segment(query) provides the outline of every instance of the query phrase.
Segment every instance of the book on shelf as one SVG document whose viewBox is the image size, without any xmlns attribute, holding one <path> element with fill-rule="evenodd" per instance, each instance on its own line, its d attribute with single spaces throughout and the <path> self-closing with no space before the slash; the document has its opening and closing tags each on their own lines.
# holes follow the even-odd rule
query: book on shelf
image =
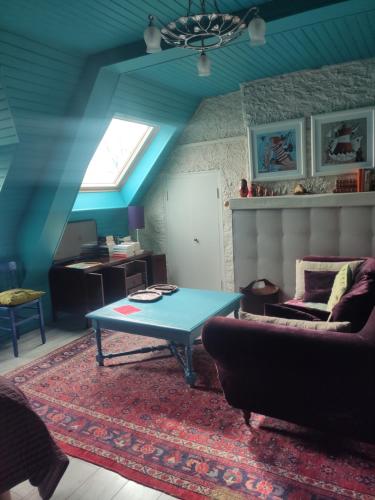
<svg viewBox="0 0 375 500">
<path fill-rule="evenodd" d="M 358 188 L 358 178 L 357 173 L 353 174 L 345 174 L 338 176 L 335 187 L 334 192 L 337 193 L 344 193 L 357 192 Z"/>
<path fill-rule="evenodd" d="M 356 174 L 357 188 L 357 192 L 362 192 L 363 190 L 363 177 L 364 177 L 363 173 L 363 169 L 358 169 Z"/>
<path fill-rule="evenodd" d="M 363 181 L 364 191 L 370 191 L 372 187 L 373 173 L 372 169 L 364 169 L 364 177 Z"/>
<path fill-rule="evenodd" d="M 373 169 L 366 169 L 362 168 L 352 173 L 344 174 L 337 177 L 336 184 L 334 192 L 338 193 L 359 192 L 365 192 L 370 191 L 373 187 Z"/>
<path fill-rule="evenodd" d="M 357 172 L 357 192 L 366 192 L 371 190 L 372 178 L 372 169 L 358 169 Z"/>
</svg>

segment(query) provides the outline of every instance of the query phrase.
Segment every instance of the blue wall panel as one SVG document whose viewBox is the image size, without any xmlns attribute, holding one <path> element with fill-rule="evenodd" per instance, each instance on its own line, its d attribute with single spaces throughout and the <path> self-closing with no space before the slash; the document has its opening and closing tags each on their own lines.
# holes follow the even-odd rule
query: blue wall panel
<svg viewBox="0 0 375 500">
<path fill-rule="evenodd" d="M 120 78 L 117 90 L 114 97 L 111 108 L 113 113 L 117 113 L 131 119 L 149 122 L 153 124 L 165 124 L 175 126 L 185 124 L 192 114 L 201 98 L 187 98 L 185 92 L 179 92 L 175 89 L 171 89 L 164 85 L 152 84 L 124 74 Z"/>
<path fill-rule="evenodd" d="M 34 42 L 23 37 L 0 30 L 0 65 L 16 130 L 20 141 L 15 150 L 13 160 L 0 195 L 0 225 L 2 229 L 2 237 L 0 241 L 0 258 L 16 257 L 17 252 L 17 237 L 22 221 L 22 217 L 28 210 L 28 206 L 33 192 L 43 179 L 43 171 L 46 167 L 53 147 L 60 134 L 61 120 L 78 80 L 83 64 L 82 59 Z M 29 244 L 33 244 L 32 239 Z"/>
<path fill-rule="evenodd" d="M 118 209 L 108 209 L 73 211 L 68 221 L 77 221 L 93 219 L 96 221 L 98 234 L 100 236 L 114 235 L 117 236 L 125 236 L 128 234 L 127 221 L 127 209 L 123 208 Z"/>
<path fill-rule="evenodd" d="M 30 287 L 38 286 L 45 281 L 46 272 L 71 211 L 87 166 L 109 122 L 108 111 L 119 76 L 111 72 L 102 70 L 93 74 L 92 85 L 83 103 L 81 112 L 64 118 L 60 136 L 55 146 L 53 154 L 49 159 L 48 166 L 43 172 L 42 178 L 34 193 L 28 212 L 24 215 L 23 222 L 18 240 L 22 258 L 26 268 L 26 275 L 25 284 Z M 34 241 L 33 247 L 28 245 L 29 241 Z"/>
</svg>

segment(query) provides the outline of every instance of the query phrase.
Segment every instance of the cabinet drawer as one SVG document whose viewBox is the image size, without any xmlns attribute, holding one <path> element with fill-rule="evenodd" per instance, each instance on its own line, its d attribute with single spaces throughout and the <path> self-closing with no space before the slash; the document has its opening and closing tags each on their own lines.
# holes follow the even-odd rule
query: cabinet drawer
<svg viewBox="0 0 375 500">
<path fill-rule="evenodd" d="M 126 277 L 125 280 L 127 290 L 135 287 L 142 284 L 143 282 L 143 278 L 142 273 L 137 273 Z"/>
</svg>

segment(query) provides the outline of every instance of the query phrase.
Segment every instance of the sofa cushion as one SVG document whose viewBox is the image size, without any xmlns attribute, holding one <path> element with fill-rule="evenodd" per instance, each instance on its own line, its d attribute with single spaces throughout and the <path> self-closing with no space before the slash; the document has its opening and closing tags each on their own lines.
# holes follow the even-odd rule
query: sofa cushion
<svg viewBox="0 0 375 500">
<path fill-rule="evenodd" d="M 336 262 L 316 261 L 307 261 L 296 259 L 296 286 L 295 299 L 303 299 L 305 291 L 305 280 L 304 271 L 331 271 L 338 272 L 343 265 L 347 263 L 349 264 L 354 275 L 354 273 L 358 266 L 363 263 L 363 260 L 358 260 L 349 262 L 345 261 Z"/>
<path fill-rule="evenodd" d="M 340 301 L 332 310 L 331 321 L 351 321 L 353 331 L 359 331 L 365 324 L 375 304 L 375 258 L 368 258 L 360 267 L 354 277 L 354 283 L 348 292 L 344 294 Z"/>
<path fill-rule="evenodd" d="M 349 262 L 357 260 L 364 260 L 368 257 L 361 257 L 357 256 L 353 257 L 343 256 L 323 256 L 312 255 L 308 256 L 304 256 L 302 260 L 306 261 L 319 262 Z"/>
<path fill-rule="evenodd" d="M 350 322 L 338 322 L 316 321 L 311 321 L 292 319 L 275 317 L 258 315 L 247 313 L 241 310 L 240 315 L 240 319 L 250 321 L 255 321 L 263 323 L 267 323 L 272 324 L 276 326 L 282 326 L 295 327 L 303 329 L 310 329 L 326 331 L 331 331 L 329 330 L 344 332 L 351 332 L 351 326 Z"/>
<path fill-rule="evenodd" d="M 308 302 L 327 303 L 332 291 L 333 284 L 337 273 L 336 271 L 314 271 L 304 270 L 305 286 L 305 292 L 303 298 L 303 302 Z"/>
<path fill-rule="evenodd" d="M 352 272 L 349 264 L 345 264 L 336 275 L 330 296 L 328 302 L 328 310 L 331 311 L 336 304 L 338 304 L 342 297 L 349 289 L 352 283 Z"/>
<path fill-rule="evenodd" d="M 280 304 L 264 304 L 264 315 L 268 316 L 284 318 L 295 319 L 310 320 L 308 321 L 319 320 L 327 320 L 329 314 L 324 312 L 324 317 L 320 317 L 320 311 L 317 311 L 319 315 L 318 317 L 315 310 L 309 310 L 304 307 L 297 305 L 286 303 Z M 303 302 L 300 303 L 303 304 Z"/>
<path fill-rule="evenodd" d="M 304 309 L 308 311 L 310 310 L 314 310 L 314 315 L 316 310 L 329 313 L 328 312 L 328 307 L 327 303 L 313 302 L 309 302 L 301 301 L 294 299 L 290 300 L 292 301 L 288 301 L 285 303 L 289 305 L 293 304 L 297 306 L 303 307 Z M 327 315 L 328 318 L 328 313 Z"/>
</svg>

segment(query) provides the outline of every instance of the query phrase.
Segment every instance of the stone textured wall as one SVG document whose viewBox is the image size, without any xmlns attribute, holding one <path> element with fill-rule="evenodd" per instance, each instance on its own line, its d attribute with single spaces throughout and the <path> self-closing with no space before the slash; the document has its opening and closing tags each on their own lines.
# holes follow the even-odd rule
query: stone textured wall
<svg viewBox="0 0 375 500">
<path fill-rule="evenodd" d="M 233 197 L 238 197 L 240 178 L 249 178 L 248 149 L 246 131 L 247 125 L 276 122 L 306 116 L 306 146 L 307 178 L 302 181 L 310 192 L 331 192 L 335 182 L 335 176 L 311 178 L 310 125 L 308 117 L 314 114 L 375 105 L 375 58 L 336 66 L 324 67 L 318 70 L 299 72 L 251 82 L 241 85 L 240 91 L 217 97 L 205 99 L 197 110 L 167 161 L 157 181 L 145 198 L 146 227 L 141 240 L 143 247 L 158 252 L 166 252 L 165 197 L 166 175 L 171 174 L 214 170 L 220 170 L 222 183 L 221 190 L 223 203 Z M 230 290 L 234 287 L 231 214 L 230 210 L 223 206 L 224 262 L 225 269 L 224 284 L 226 289 Z M 283 195 L 289 193 L 297 181 L 268 183 L 273 188 Z"/>
<path fill-rule="evenodd" d="M 261 183 L 272 188 L 279 194 L 285 194 L 290 193 L 297 182 L 302 182 L 309 192 L 318 193 L 331 192 L 335 184 L 336 176 L 316 177 L 311 177 L 311 128 L 310 119 L 311 115 L 338 111 L 375 105 L 375 59 L 371 59 L 333 66 L 327 66 L 317 70 L 303 71 L 246 83 L 241 85 L 243 117 L 246 126 L 256 125 L 305 117 L 306 133 L 306 156 L 307 178 L 300 181 Z"/>
<path fill-rule="evenodd" d="M 192 119 L 185 129 L 180 140 L 180 144 L 185 144 L 216 140 L 240 136 L 246 136 L 246 126 L 243 118 L 242 103 L 242 97 L 240 92 L 235 92 L 225 95 L 203 100 Z"/>
</svg>

